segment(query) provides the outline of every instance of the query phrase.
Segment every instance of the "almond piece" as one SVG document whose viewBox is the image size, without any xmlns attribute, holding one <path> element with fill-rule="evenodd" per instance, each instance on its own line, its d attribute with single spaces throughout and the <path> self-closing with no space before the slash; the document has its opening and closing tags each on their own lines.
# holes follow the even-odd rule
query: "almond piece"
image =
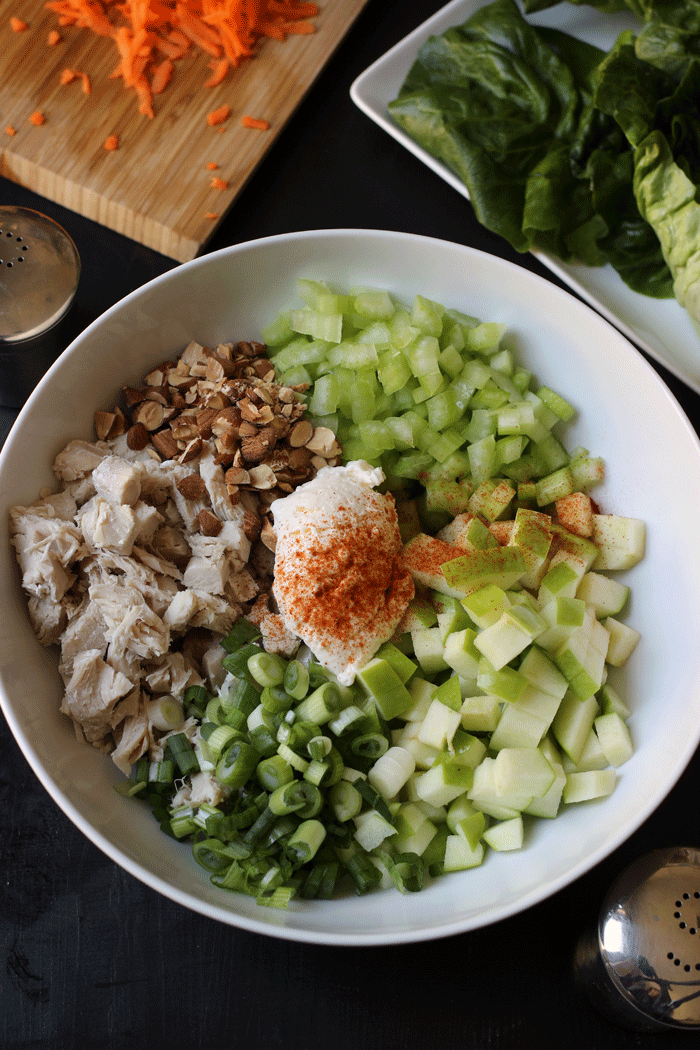
<svg viewBox="0 0 700 1050">
<path fill-rule="evenodd" d="M 99 440 L 106 440 L 110 434 L 110 432 L 117 419 L 116 413 L 101 410 L 97 410 L 94 415 L 94 424 L 96 434 Z"/>
<path fill-rule="evenodd" d="M 276 478 L 274 473 L 269 466 L 265 464 L 261 464 L 250 468 L 249 472 L 251 485 L 256 489 L 261 490 L 271 489 L 276 485 Z"/>
<path fill-rule="evenodd" d="M 167 459 L 171 459 L 176 457 L 180 454 L 180 450 L 171 433 L 167 431 L 160 431 L 151 435 L 151 441 L 163 458 Z"/>
<path fill-rule="evenodd" d="M 259 463 L 266 458 L 267 454 L 276 444 L 276 435 L 270 428 L 266 428 L 249 437 L 242 437 L 241 442 L 241 453 L 245 461 L 251 463 Z"/>
<path fill-rule="evenodd" d="M 162 425 L 164 416 L 164 410 L 162 405 L 155 401 L 149 400 L 144 400 L 137 404 L 133 409 L 131 414 L 133 423 L 141 423 L 149 431 L 155 431 Z"/>
<path fill-rule="evenodd" d="M 198 513 L 198 520 L 201 533 L 206 536 L 218 536 L 224 525 L 210 510 L 204 509 Z"/>
<path fill-rule="evenodd" d="M 262 523 L 258 515 L 253 513 L 246 508 L 244 511 L 244 531 L 247 538 L 250 542 L 255 542 L 261 533 Z"/>
<path fill-rule="evenodd" d="M 127 447 L 133 451 L 141 451 L 149 444 L 149 434 L 145 426 L 141 423 L 136 423 L 127 430 L 126 439 Z"/>
<path fill-rule="evenodd" d="M 203 478 L 197 473 L 193 472 L 180 480 L 177 484 L 178 491 L 188 500 L 199 500 L 206 494 L 206 486 Z"/>
<path fill-rule="evenodd" d="M 293 425 L 289 433 L 288 440 L 290 445 L 294 448 L 307 446 L 314 436 L 314 429 L 312 424 L 307 420 L 300 420 Z"/>
<path fill-rule="evenodd" d="M 145 395 L 143 391 L 130 386 L 125 386 L 122 391 L 125 403 L 128 409 L 139 403 L 145 399 Z"/>
</svg>

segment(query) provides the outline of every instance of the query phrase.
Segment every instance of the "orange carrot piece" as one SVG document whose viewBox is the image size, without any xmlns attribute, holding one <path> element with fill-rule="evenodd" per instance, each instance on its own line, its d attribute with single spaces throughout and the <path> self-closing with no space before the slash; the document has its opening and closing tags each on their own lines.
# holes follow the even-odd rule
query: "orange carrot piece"
<svg viewBox="0 0 700 1050">
<path fill-rule="evenodd" d="M 215 126 L 222 123 L 227 120 L 230 115 L 230 107 L 225 104 L 210 112 L 207 117 L 207 121 L 210 126 Z"/>
<path fill-rule="evenodd" d="M 51 47 L 55 46 L 62 40 L 60 33 L 55 29 L 51 29 L 47 35 L 46 44 Z"/>
<path fill-rule="evenodd" d="M 219 217 L 218 213 L 217 213 L 209 211 L 205 213 L 205 218 L 209 220 L 215 220 Z"/>
<path fill-rule="evenodd" d="M 29 122 L 35 126 L 40 126 L 44 124 L 46 120 L 45 116 L 42 111 L 37 110 L 32 113 L 29 118 Z"/>
<path fill-rule="evenodd" d="M 220 178 L 215 176 L 211 181 L 211 187 L 219 190 L 223 190 L 228 188 L 228 183 L 224 180 Z"/>
<path fill-rule="evenodd" d="M 16 130 L 12 125 L 8 125 L 5 129 L 5 134 L 11 137 L 15 136 L 16 134 Z"/>
<path fill-rule="evenodd" d="M 162 93 L 170 81 L 172 77 L 174 69 L 173 63 L 170 58 L 166 58 L 155 69 L 151 82 L 151 90 L 154 95 Z"/>
<path fill-rule="evenodd" d="M 251 117 L 253 116 L 243 115 L 241 122 L 243 127 L 252 129 L 263 130 L 269 130 L 270 124 L 267 120 Z"/>
<path fill-rule="evenodd" d="M 63 85 L 67 85 L 75 79 L 77 75 L 75 71 L 67 67 L 61 71 L 60 78 L 60 83 Z"/>
<path fill-rule="evenodd" d="M 26 31 L 29 27 L 28 23 L 19 17 L 12 15 L 9 20 L 12 31 L 17 33 L 21 32 Z"/>
<path fill-rule="evenodd" d="M 209 64 L 213 71 L 209 78 L 204 83 L 204 87 L 214 87 L 219 85 L 224 79 L 230 67 L 230 63 L 228 58 L 215 61 Z"/>
<path fill-rule="evenodd" d="M 82 72 L 79 75 L 81 79 L 82 85 L 82 92 L 87 95 L 91 95 L 91 82 L 89 77 L 86 73 Z"/>
<path fill-rule="evenodd" d="M 104 140 L 104 149 L 107 151 L 113 151 L 119 148 L 119 137 L 115 134 L 111 134 Z"/>
</svg>

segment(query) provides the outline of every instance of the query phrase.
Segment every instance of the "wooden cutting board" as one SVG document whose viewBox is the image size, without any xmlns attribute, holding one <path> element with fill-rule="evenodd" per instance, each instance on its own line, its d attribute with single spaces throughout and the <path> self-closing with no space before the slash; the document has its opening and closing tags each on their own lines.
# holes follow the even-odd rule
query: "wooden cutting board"
<svg viewBox="0 0 700 1050">
<path fill-rule="evenodd" d="M 199 252 L 341 40 L 367 0 L 321 0 L 313 35 L 291 35 L 283 42 L 264 39 L 256 56 L 245 62 L 215 89 L 202 87 L 211 71 L 202 51 L 180 60 L 168 89 L 154 99 L 155 118 L 140 116 L 136 94 L 108 76 L 119 62 L 113 42 L 74 27 L 60 28 L 55 15 L 43 8 L 43 0 L 0 0 L 0 175 L 178 261 L 188 261 Z M 61 86 L 60 73 L 66 67 L 88 74 L 92 93 L 84 95 L 79 79 Z M 224 125 L 209 126 L 207 114 L 226 103 L 232 111 Z M 242 115 L 265 119 L 271 126 L 266 132 L 242 127 Z M 26 32 L 13 32 L 8 21 L 13 14 L 30 24 Z M 62 40 L 52 48 L 45 43 L 50 29 L 59 27 Z M 119 137 L 119 148 L 111 153 L 104 149 L 105 138 L 113 133 Z M 45 124 L 35 127 L 28 118 L 38 109 L 45 115 Z M 227 182 L 226 190 L 211 187 L 213 176 Z M 13 137 L 4 130 L 9 124 L 17 130 Z M 215 171 L 206 169 L 209 162 L 219 165 Z"/>
</svg>

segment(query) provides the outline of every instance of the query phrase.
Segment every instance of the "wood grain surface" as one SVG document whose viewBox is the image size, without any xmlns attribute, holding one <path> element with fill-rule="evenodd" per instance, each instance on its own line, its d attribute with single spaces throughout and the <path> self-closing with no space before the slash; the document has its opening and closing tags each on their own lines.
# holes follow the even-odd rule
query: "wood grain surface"
<svg viewBox="0 0 700 1050">
<path fill-rule="evenodd" d="M 166 91 L 155 97 L 153 120 L 139 114 L 136 93 L 109 77 L 119 61 L 113 42 L 74 27 L 60 28 L 61 41 L 52 48 L 45 43 L 50 29 L 58 27 L 56 15 L 44 9 L 42 0 L 0 0 L 0 174 L 36 193 L 180 262 L 190 260 L 201 250 L 361 10 L 367 0 L 322 0 L 313 35 L 289 36 L 286 41 L 263 40 L 255 57 L 246 61 L 214 89 L 202 86 L 211 72 L 206 54 L 199 52 L 177 62 L 174 77 Z M 78 79 L 62 86 L 59 74 L 66 67 L 87 73 L 93 90 L 86 96 Z M 206 114 L 226 103 L 232 112 L 225 124 L 211 127 Z M 240 119 L 246 114 L 270 122 L 268 131 L 244 128 Z M 29 23 L 28 31 L 13 32 L 8 22 L 12 14 Z M 105 138 L 113 134 L 119 137 L 120 147 L 111 153 L 104 149 Z M 37 109 L 46 117 L 44 125 L 34 127 L 29 118 Z M 225 190 L 212 187 L 213 176 L 227 183 Z M 209 162 L 219 165 L 215 172 L 206 169 Z M 8 125 L 17 129 L 12 137 L 5 130 Z"/>
</svg>

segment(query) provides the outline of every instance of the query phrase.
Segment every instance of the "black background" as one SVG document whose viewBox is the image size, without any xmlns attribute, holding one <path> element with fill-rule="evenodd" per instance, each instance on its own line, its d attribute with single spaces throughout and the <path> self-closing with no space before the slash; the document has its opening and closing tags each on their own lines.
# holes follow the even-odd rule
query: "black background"
<svg viewBox="0 0 700 1050">
<path fill-rule="evenodd" d="M 605 1022 L 572 981 L 571 956 L 580 932 L 594 919 L 610 881 L 631 861 L 654 848 L 699 844 L 700 758 L 697 754 L 667 799 L 638 831 L 611 856 L 567 888 L 520 915 L 475 932 L 414 946 L 349 949 L 299 944 L 237 930 L 202 917 L 157 895 L 108 859 L 73 826 L 40 785 L 4 723 L 0 719 L 0 933 L 5 964 L 0 974 L 0 1049 L 115 1050 L 168 1047 L 177 1050 L 346 1048 L 352 1050 L 591 1048 L 674 1048 L 694 1045 L 698 1037 L 688 1033 L 639 1034 Z M 469 203 L 365 117 L 350 100 L 349 87 L 357 75 L 440 6 L 435 0 L 371 0 L 217 231 L 208 251 L 266 235 L 316 228 L 391 229 L 453 240 L 502 256 L 560 283 L 530 256 L 520 256 L 476 223 Z M 34 207 L 59 221 L 76 241 L 83 267 L 79 291 L 64 332 L 66 343 L 115 301 L 177 264 L 0 178 L 0 203 Z M 696 426 L 700 430 L 700 397 L 651 361 Z M 0 409 L 1 437 L 6 436 L 16 413 Z"/>
</svg>

